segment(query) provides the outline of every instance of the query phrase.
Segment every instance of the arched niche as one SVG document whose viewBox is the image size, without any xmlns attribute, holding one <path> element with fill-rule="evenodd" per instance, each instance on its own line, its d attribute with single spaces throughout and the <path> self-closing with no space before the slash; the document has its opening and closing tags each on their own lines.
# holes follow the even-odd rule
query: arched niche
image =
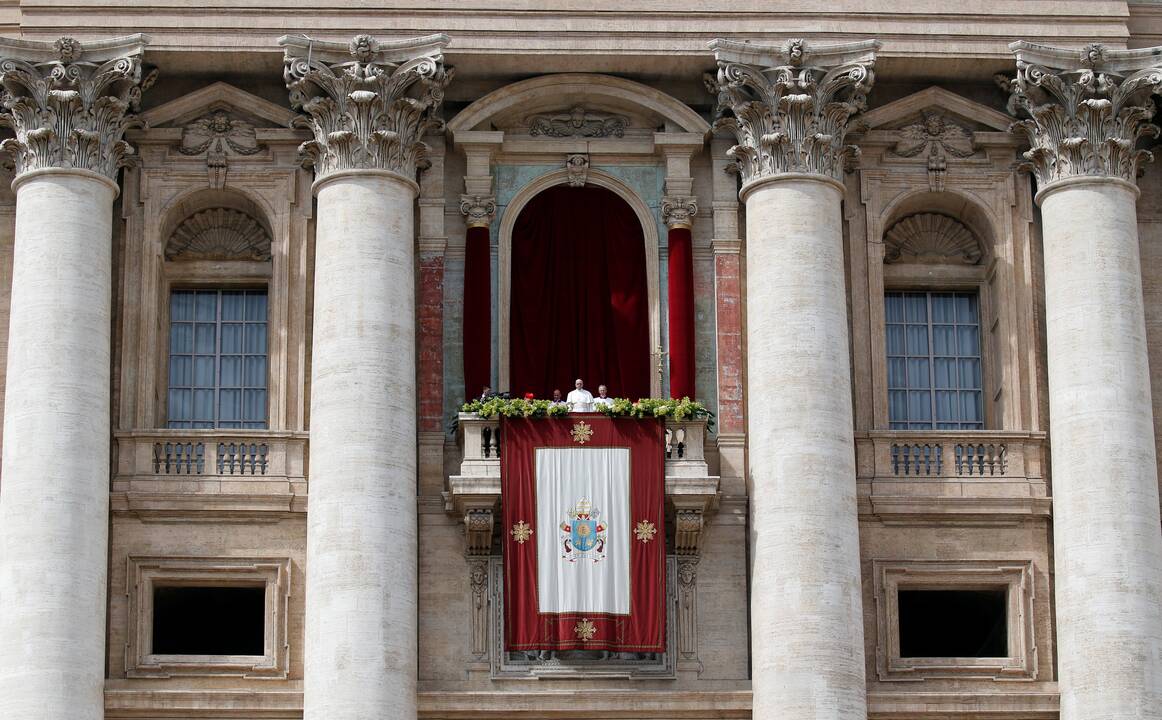
<svg viewBox="0 0 1162 720">
<path fill-rule="evenodd" d="M 554 186 L 568 184 L 569 178 L 567 170 L 562 169 L 541 175 L 530 182 L 514 195 L 500 220 L 498 243 L 498 259 L 499 263 L 498 294 L 499 319 L 498 328 L 498 370 L 499 388 L 510 388 L 510 351 L 512 276 L 512 253 L 513 231 L 518 217 L 527 204 L 542 191 Z M 659 237 L 655 218 L 649 207 L 629 186 L 613 175 L 592 168 L 588 171 L 587 183 L 613 192 L 628 204 L 640 222 L 645 249 L 649 334 L 649 348 L 660 347 Z M 662 382 L 658 373 L 650 373 L 650 395 L 657 397 L 662 395 Z"/>
<path fill-rule="evenodd" d="M 648 86 L 625 79 L 599 74 L 568 73 L 537 77 L 504 86 L 473 102 L 448 122 L 447 127 L 454 135 L 458 131 L 499 129 L 513 124 L 513 119 L 580 105 L 610 112 L 622 112 L 643 118 L 654 128 L 664 127 L 666 131 L 706 134 L 710 132 L 710 124 L 691 108 L 675 98 Z"/>
<path fill-rule="evenodd" d="M 980 258 L 967 264 L 985 267 L 994 255 L 996 219 L 990 210 L 973 199 L 952 189 L 941 192 L 918 191 L 902 195 L 884 209 L 881 227 L 885 244 L 889 244 L 889 238 L 902 222 L 923 216 L 937 216 L 947 218 L 968 231 L 979 245 Z M 946 233 L 958 232 L 952 224 L 944 224 Z M 886 262 L 893 261 L 885 257 Z M 954 258 L 949 262 L 958 262 Z"/>
<path fill-rule="evenodd" d="M 232 190 L 203 188 L 182 196 L 165 213 L 159 238 L 165 259 L 267 261 L 271 259 L 272 228 L 264 209 L 247 195 Z"/>
</svg>

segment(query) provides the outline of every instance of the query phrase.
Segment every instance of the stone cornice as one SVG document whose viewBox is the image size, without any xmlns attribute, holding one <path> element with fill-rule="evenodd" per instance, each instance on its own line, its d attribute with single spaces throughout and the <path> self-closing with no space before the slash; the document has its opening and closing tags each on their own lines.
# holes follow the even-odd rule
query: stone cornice
<svg viewBox="0 0 1162 720">
<path fill-rule="evenodd" d="M 1157 137 L 1160 129 L 1149 122 L 1156 110 L 1150 95 L 1162 92 L 1162 47 L 1118 51 L 1094 42 L 1081 49 L 1063 49 L 1020 41 L 1010 44 L 1018 65 L 1015 78 L 997 76 L 997 81 L 1010 95 L 1007 109 L 1012 115 L 1027 118 L 1016 122 L 1009 129 L 1024 132 L 1032 148 L 1024 154 L 1027 168 L 1033 171 L 1042 189 L 1057 181 L 1081 177 L 1111 177 L 1134 183 L 1144 162 L 1152 160 L 1152 154 L 1135 146 L 1141 137 Z"/>
<path fill-rule="evenodd" d="M 0 124 L 11 128 L 17 137 L 0 142 L 0 149 L 14 159 L 18 176 L 28 172 L 53 168 L 88 170 L 114 180 L 119 168 L 130 163 L 134 151 L 123 138 L 126 129 L 140 123 L 137 115 L 142 92 L 151 85 L 157 73 L 143 73 L 142 55 L 149 38 L 139 34 L 114 39 L 84 43 L 63 37 L 53 42 L 0 39 Z"/>
<path fill-rule="evenodd" d="M 719 39 L 708 44 L 718 63 L 717 75 L 705 75 L 708 91 L 717 94 L 715 129 L 730 130 L 738 143 L 729 150 L 745 183 L 784 173 L 818 174 L 838 180 L 842 177 L 846 158 L 857 152 L 854 147 L 844 144 L 851 117 L 862 110 L 874 80 L 873 68 L 880 43 L 874 40 L 833 45 L 812 45 L 800 39 L 791 39 L 779 46 Z"/>
<path fill-rule="evenodd" d="M 315 41 L 299 36 L 283 36 L 278 42 L 284 49 L 284 77 L 292 106 L 303 111 L 299 123 L 313 132 L 314 138 L 299 147 L 306 167 L 314 166 L 317 179 L 345 170 L 389 170 L 410 179 L 426 158 L 428 149 L 422 139 L 426 132 L 441 125 L 437 113 L 454 71 L 444 65 L 442 50 L 449 42 L 448 36 L 439 34 L 401 41 L 381 42 L 367 35 L 358 35 L 349 43 Z"/>
</svg>

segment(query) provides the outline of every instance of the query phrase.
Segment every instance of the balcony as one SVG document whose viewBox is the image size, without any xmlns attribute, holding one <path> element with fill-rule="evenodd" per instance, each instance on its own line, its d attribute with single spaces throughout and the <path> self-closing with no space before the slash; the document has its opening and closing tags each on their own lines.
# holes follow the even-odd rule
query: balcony
<svg viewBox="0 0 1162 720">
<path fill-rule="evenodd" d="M 499 418 L 484 419 L 475 414 L 461 413 L 458 417 L 458 442 L 463 454 L 458 474 L 450 476 L 444 496 L 446 510 L 465 522 L 468 555 L 490 555 L 496 514 L 500 505 L 501 483 L 500 458 L 504 450 Z M 705 456 L 706 420 L 666 421 L 665 469 L 667 504 L 674 523 L 674 552 L 679 555 L 697 555 L 706 514 L 717 508 L 719 477 L 710 475 Z"/>
<path fill-rule="evenodd" d="M 307 433 L 260 430 L 162 430 L 119 431 L 115 433 L 115 475 L 113 481 L 113 511 L 134 514 L 189 516 L 190 512 L 231 515 L 237 513 L 302 512 L 306 509 L 306 456 L 308 444 Z"/>
<path fill-rule="evenodd" d="M 878 516 L 885 520 L 923 515 L 959 516 L 967 523 L 975 518 L 995 522 L 997 516 L 1046 516 L 1050 515 L 1050 503 L 1044 471 L 1048 449 L 1044 432 L 987 431 L 876 431 L 856 434 L 857 475 L 861 513 Z"/>
</svg>

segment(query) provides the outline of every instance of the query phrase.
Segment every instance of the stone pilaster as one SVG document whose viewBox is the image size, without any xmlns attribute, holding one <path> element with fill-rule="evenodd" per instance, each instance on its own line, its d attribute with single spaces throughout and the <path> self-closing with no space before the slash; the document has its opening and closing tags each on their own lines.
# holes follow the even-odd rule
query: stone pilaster
<svg viewBox="0 0 1162 720">
<path fill-rule="evenodd" d="M 747 435 L 750 439 L 748 470 L 751 499 L 752 556 L 751 621 L 754 717 L 800 720 L 864 720 L 866 701 L 849 347 L 841 213 L 844 162 L 854 151 L 844 143 L 850 117 L 863 108 L 872 79 L 877 41 L 818 47 L 793 39 L 779 46 L 716 40 L 709 44 L 718 62 L 717 76 L 707 76 L 708 87 L 717 94 L 718 129 L 731 131 L 737 143 L 727 151 L 742 179 L 741 199 L 746 205 Z"/>
<path fill-rule="evenodd" d="M 417 697 L 417 555 L 415 355 L 416 349 L 414 204 L 417 192 L 415 173 L 427 153 L 422 135 L 440 121 L 436 115 L 452 71 L 443 64 L 442 50 L 449 38 L 433 36 L 384 44 L 364 35 L 345 45 L 284 36 L 285 76 L 292 104 L 304 112 L 303 122 L 316 136 L 301 146 L 305 162 L 316 169 L 317 213 L 312 367 L 310 493 L 307 543 L 304 720 L 362 720 L 375 717 L 415 718 Z"/>
<path fill-rule="evenodd" d="M 146 37 L 138 35 L 83 44 L 66 37 L 51 43 L 0 39 L 0 121 L 16 134 L 0 145 L 16 162 L 16 226 L 4 424 L 3 487 L 0 504 L 0 716 L 36 720 L 99 720 L 103 717 L 109 485 L 112 232 L 112 203 L 118 192 L 116 173 L 133 152 L 121 137 L 134 122 L 140 94 L 153 78 L 143 78 L 142 58 Z"/>
<path fill-rule="evenodd" d="M 1138 138 L 1158 136 L 1158 128 L 1147 123 L 1155 111 L 1149 95 L 1162 92 L 1162 47 L 1115 51 L 1095 44 L 1079 49 L 1058 49 L 1019 41 L 1010 46 L 1017 58 L 1017 76 L 1001 83 L 1010 94 L 1009 111 L 1024 118 L 1013 127 L 1026 133 L 1032 147 L 1024 156 L 1038 181 L 1044 241 L 1047 351 L 1053 480 L 1055 591 L 1062 720 L 1102 717 L 1117 720 L 1162 719 L 1162 540 L 1136 209 L 1138 169 L 1151 155 L 1137 147 Z"/>
</svg>

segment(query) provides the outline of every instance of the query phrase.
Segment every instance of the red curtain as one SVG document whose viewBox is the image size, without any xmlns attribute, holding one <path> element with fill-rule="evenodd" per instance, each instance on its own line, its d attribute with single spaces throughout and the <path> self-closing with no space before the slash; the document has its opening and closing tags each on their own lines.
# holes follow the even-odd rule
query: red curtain
<svg viewBox="0 0 1162 720">
<path fill-rule="evenodd" d="M 695 354 L 694 335 L 695 329 L 691 229 L 676 227 L 670 229 L 668 236 L 669 255 L 668 266 L 668 288 L 670 383 L 671 397 L 679 399 L 684 397 L 695 398 Z"/>
<path fill-rule="evenodd" d="M 603 188 L 556 186 L 537 195 L 522 211 L 514 226 L 511 264 L 510 389 L 515 395 L 533 391 L 538 397 L 550 397 L 553 389 L 572 390 L 573 380 L 580 377 L 594 394 L 598 384 L 607 384 L 610 395 L 635 399 L 649 396 L 651 364 L 644 241 L 641 226 L 632 208 L 614 193 Z"/>
<path fill-rule="evenodd" d="M 463 333 L 463 368 L 465 384 L 465 398 L 469 400 L 480 397 L 482 388 L 491 383 L 491 311 L 490 236 L 488 227 L 468 227 L 466 238 L 464 278 Z"/>
</svg>

